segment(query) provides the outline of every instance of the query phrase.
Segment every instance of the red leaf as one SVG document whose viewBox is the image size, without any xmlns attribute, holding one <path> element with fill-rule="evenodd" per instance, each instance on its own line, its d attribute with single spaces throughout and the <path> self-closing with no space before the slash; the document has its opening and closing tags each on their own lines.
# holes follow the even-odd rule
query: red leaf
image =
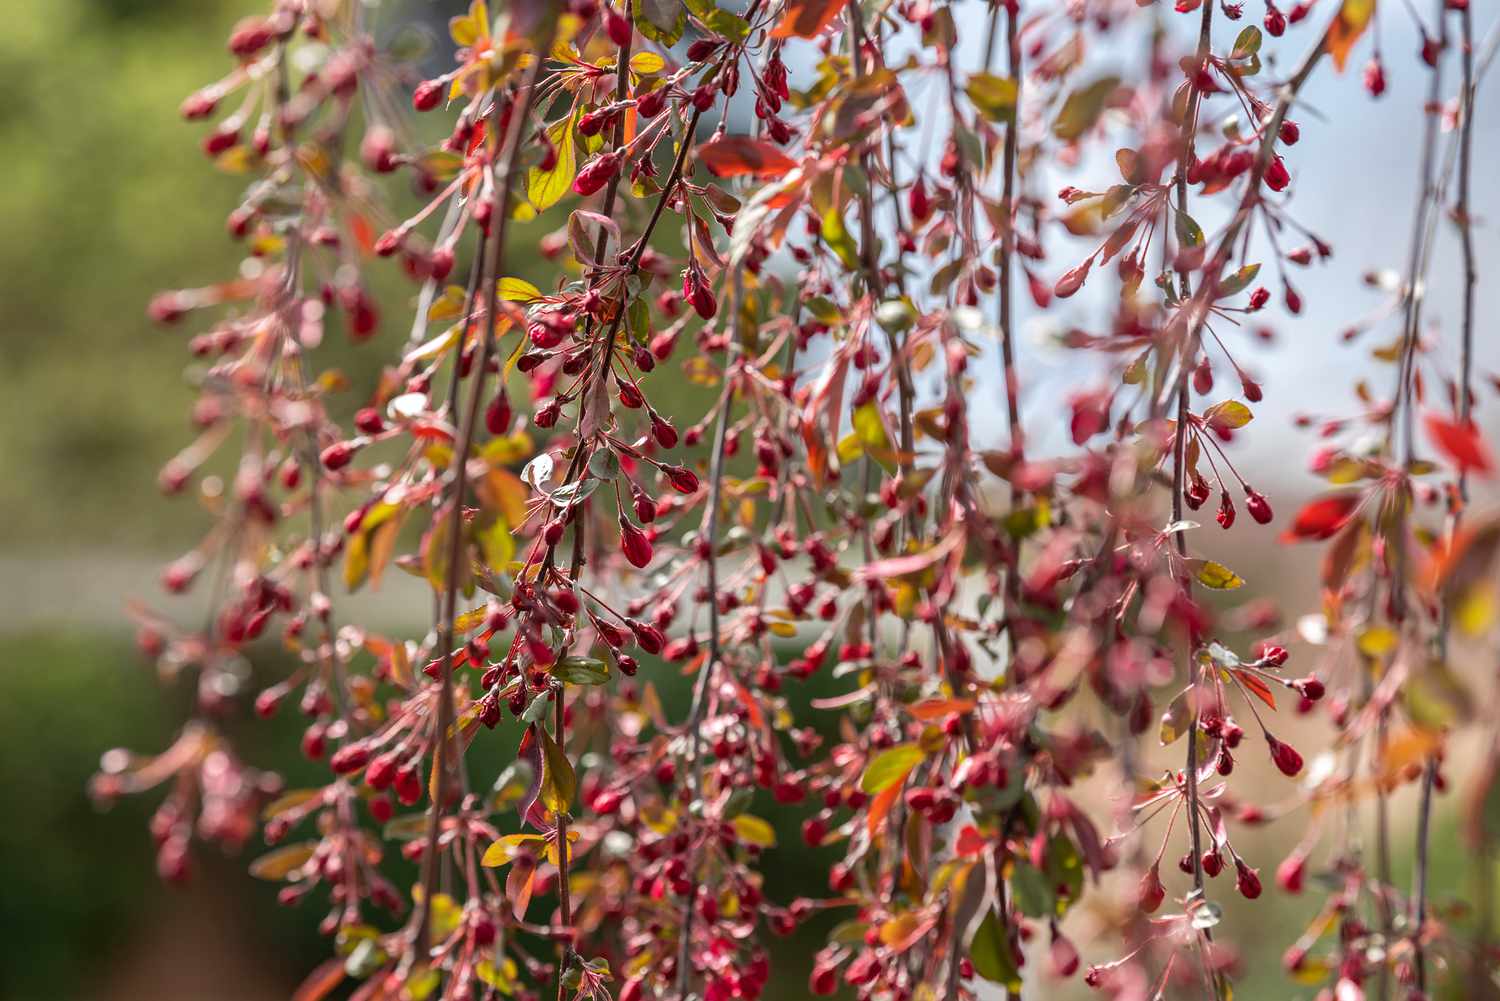
<svg viewBox="0 0 1500 1001">
<path fill-rule="evenodd" d="M 1261 678 L 1250 672 L 1237 670 L 1233 674 L 1244 686 L 1269 706 L 1272 710 L 1276 710 L 1276 702 L 1272 690 Z"/>
<path fill-rule="evenodd" d="M 1291 527 L 1280 536 L 1283 542 L 1326 539 L 1337 533 L 1348 521 L 1359 504 L 1361 497 L 1357 494 L 1336 494 L 1322 497 L 1307 504 L 1298 512 Z"/>
<path fill-rule="evenodd" d="M 955 844 L 955 851 L 960 857 L 967 858 L 977 856 L 988 847 L 989 842 L 977 829 L 973 824 L 968 824 L 961 830 Z"/>
<path fill-rule="evenodd" d="M 772 33 L 772 37 L 784 39 L 794 36 L 811 39 L 819 35 L 844 6 L 843 0 L 790 0 L 785 9 L 785 14 Z"/>
<path fill-rule="evenodd" d="M 796 166 L 796 162 L 770 143 L 743 136 L 723 136 L 703 144 L 697 148 L 696 157 L 711 173 L 720 178 L 750 175 L 760 178 L 779 178 Z"/>
<path fill-rule="evenodd" d="M 1471 421 L 1465 424 L 1450 421 L 1436 414 L 1427 414 L 1424 418 L 1425 427 L 1431 440 L 1453 463 L 1461 473 L 1470 471 L 1488 473 L 1494 469 L 1494 460 L 1480 435 L 1478 427 Z"/>
</svg>

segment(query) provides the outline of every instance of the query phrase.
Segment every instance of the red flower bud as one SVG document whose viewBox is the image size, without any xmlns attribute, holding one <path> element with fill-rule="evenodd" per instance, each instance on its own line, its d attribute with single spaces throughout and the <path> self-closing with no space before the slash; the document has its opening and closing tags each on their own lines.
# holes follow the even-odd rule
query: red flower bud
<svg viewBox="0 0 1500 1001">
<path fill-rule="evenodd" d="M 1264 179 L 1266 184 L 1271 190 L 1279 192 L 1285 189 L 1290 184 L 1290 175 L 1280 155 L 1274 155 L 1265 172 Z"/>
<path fill-rule="evenodd" d="M 1086 280 L 1094 260 L 1091 256 L 1079 265 L 1065 273 L 1056 283 L 1053 290 L 1054 295 L 1058 298 L 1068 298 L 1077 292 L 1083 285 Z"/>
<path fill-rule="evenodd" d="M 692 471 L 683 466 L 666 465 L 661 468 L 667 476 L 673 488 L 680 493 L 691 494 L 698 490 L 699 484 L 699 478 Z"/>
<path fill-rule="evenodd" d="M 1226 530 L 1232 527 L 1235 519 L 1236 509 L 1227 491 L 1222 491 L 1219 508 L 1216 514 L 1216 521 Z"/>
<path fill-rule="evenodd" d="M 359 743 L 353 743 L 344 746 L 334 753 L 330 761 L 330 767 L 338 774 L 348 774 L 365 767 L 370 758 L 370 752 L 366 745 Z"/>
<path fill-rule="evenodd" d="M 1137 889 L 1137 902 L 1141 910 L 1146 913 L 1154 913 L 1163 903 L 1165 895 L 1165 889 L 1160 877 L 1158 864 L 1153 864 L 1149 870 L 1142 876 Z"/>
<path fill-rule="evenodd" d="M 653 548 L 645 533 L 622 516 L 619 522 L 621 537 L 621 548 L 630 563 L 637 568 L 645 568 L 651 561 L 653 554 Z"/>
<path fill-rule="evenodd" d="M 493 435 L 502 435 L 508 431 L 512 420 L 512 412 L 507 395 L 503 390 L 487 405 L 485 413 L 485 422 L 487 430 Z"/>
<path fill-rule="evenodd" d="M 1288 777 L 1294 777 L 1300 772 L 1303 766 L 1303 760 L 1300 754 L 1290 745 L 1280 741 L 1268 734 L 1267 741 L 1272 759 L 1280 771 Z"/>
<path fill-rule="evenodd" d="M 440 80 L 427 80 L 420 83 L 414 90 L 412 103 L 415 110 L 421 112 L 432 110 L 442 101 L 445 84 Z"/>
<path fill-rule="evenodd" d="M 1293 687 L 1304 698 L 1313 702 L 1320 700 L 1325 695 L 1325 685 L 1314 675 L 1292 682 Z"/>
<path fill-rule="evenodd" d="M 1280 37 L 1285 31 L 1287 22 L 1284 14 L 1272 3 L 1268 0 L 1263 23 L 1267 33 L 1274 37 Z"/>
<path fill-rule="evenodd" d="M 919 225 L 926 222 L 932 213 L 932 205 L 925 186 L 924 179 L 919 175 L 908 193 L 908 207 L 914 223 Z"/>
<path fill-rule="evenodd" d="M 1247 502 L 1247 507 L 1252 517 L 1257 523 L 1266 524 L 1272 520 L 1273 512 L 1268 500 L 1261 494 L 1255 491 L 1246 484 Z"/>
<path fill-rule="evenodd" d="M 632 35 L 632 28 L 628 19 L 612 7 L 607 7 L 604 14 L 604 19 L 606 31 L 611 40 L 618 46 L 623 48 L 630 43 Z"/>
<path fill-rule="evenodd" d="M 1247 866 L 1240 860 L 1236 859 L 1237 876 L 1236 881 L 1237 890 L 1247 899 L 1256 899 L 1261 893 L 1262 887 L 1257 871 Z"/>
<path fill-rule="evenodd" d="M 325 468 L 334 471 L 344 468 L 351 462 L 357 450 L 357 446 L 353 442 L 347 441 L 341 441 L 328 446 L 321 452 L 320 459 Z"/>
</svg>

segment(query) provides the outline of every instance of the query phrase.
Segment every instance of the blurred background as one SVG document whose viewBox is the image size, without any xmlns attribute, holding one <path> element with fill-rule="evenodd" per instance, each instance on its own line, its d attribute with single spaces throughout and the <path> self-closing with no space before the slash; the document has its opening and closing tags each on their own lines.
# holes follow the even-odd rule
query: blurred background
<svg viewBox="0 0 1500 1001">
<path fill-rule="evenodd" d="M 316 934 L 317 906 L 287 912 L 274 905 L 274 888 L 244 875 L 245 858 L 220 859 L 200 850 L 197 878 L 184 889 L 158 883 L 145 823 L 156 800 L 128 801 L 102 814 L 85 798 L 85 782 L 106 747 L 158 750 L 170 740 L 187 702 L 186 686 L 164 690 L 134 651 L 124 603 L 136 595 L 155 602 L 158 566 L 196 539 L 207 520 L 187 500 L 165 501 L 155 489 L 156 470 L 188 440 L 185 327 L 164 332 L 146 322 L 144 304 L 157 289 L 207 283 L 233 271 L 240 257 L 222 228 L 243 181 L 216 173 L 196 150 L 200 130 L 183 124 L 175 111 L 182 97 L 229 67 L 223 41 L 236 18 L 265 6 L 255 0 L 52 0 L 8 6 L 0 41 L 0 370 L 0 592 L 0 1000 L 177 998 L 246 1001 L 284 997 L 327 950 Z M 1390 324 L 1346 347 L 1338 333 L 1381 299 L 1360 281 L 1367 269 L 1402 267 L 1415 191 L 1424 72 L 1416 65 L 1417 34 L 1404 10 L 1393 3 L 1380 13 L 1390 90 L 1373 102 L 1358 84 L 1368 38 L 1343 77 L 1320 69 L 1299 112 L 1304 139 L 1291 157 L 1298 217 L 1335 247 L 1332 261 L 1294 276 L 1308 307 L 1294 319 L 1273 308 L 1262 315 L 1277 337 L 1241 356 L 1266 383 L 1256 422 L 1233 454 L 1285 517 L 1320 484 L 1301 469 L 1314 440 L 1291 427 L 1294 413 L 1353 414 L 1353 385 L 1365 374 L 1383 395 L 1392 375 L 1370 352 L 1396 335 Z M 1309 915 L 1310 899 L 1287 897 L 1271 886 L 1270 873 L 1302 828 L 1295 818 L 1246 842 L 1267 879 L 1268 897 L 1246 914 L 1226 888 L 1228 936 L 1246 951 L 1238 998 L 1285 998 L 1310 994 L 1282 979 L 1278 956 Z M 1236 597 L 1270 597 L 1292 610 L 1316 608 L 1314 553 L 1271 544 L 1280 526 L 1247 525 L 1204 541 L 1250 582 Z M 1063 434 L 1053 389 L 1077 382 L 1076 359 L 1049 345 L 1050 323 L 1031 318 L 1022 352 L 1026 420 L 1042 449 Z M 803 849 L 790 823 L 768 865 L 771 896 L 784 900 L 822 887 L 829 859 Z M 295 757 L 295 720 L 239 727 L 242 756 L 299 784 L 312 773 Z M 1451 340 L 1458 311 L 1456 240 L 1442 225 L 1429 290 L 1428 317 Z M 391 630 L 424 630 L 427 599 L 393 580 L 364 613 Z M 1481 273 L 1500 269 L 1500 248 L 1493 227 L 1500 195 L 1479 173 L 1474 194 Z M 1475 162 L 1492 162 L 1500 136 L 1500 104 L 1485 85 L 1478 101 Z M 1480 378 L 1500 368 L 1496 297 L 1480 289 Z M 458 3 L 384 3 L 383 23 L 441 25 Z M 1436 900 L 1462 900 L 1468 873 L 1460 852 L 1437 852 Z M 816 948 L 824 927 L 812 926 L 785 947 L 786 968 Z M 1500 441 L 1493 392 L 1481 390 L 1478 416 L 1491 442 Z M 1434 835 L 1441 846 L 1456 843 L 1451 795 L 1442 801 Z M 1397 860 L 1408 858 L 1409 810 L 1398 802 Z M 796 974 L 772 990 L 776 998 L 802 998 L 805 980 Z M 410 292 L 394 282 L 383 290 L 395 316 Z M 1079 297 L 1077 320 L 1102 317 L 1102 304 Z M 1077 248 L 1062 240 L 1050 265 L 1059 273 Z M 1312 42 L 1311 23 L 1287 39 L 1287 52 Z M 1055 179 L 1090 187 L 1088 164 Z M 1285 795 L 1284 780 L 1265 775 L 1267 800 Z M 1087 958 L 1108 958 L 1111 945 L 1084 942 Z M 999 394 L 995 380 L 982 377 L 974 392 Z M 270 648 L 259 663 L 275 673 L 277 653 Z M 1496 496 L 1481 489 L 1475 507 L 1493 506 Z"/>
</svg>

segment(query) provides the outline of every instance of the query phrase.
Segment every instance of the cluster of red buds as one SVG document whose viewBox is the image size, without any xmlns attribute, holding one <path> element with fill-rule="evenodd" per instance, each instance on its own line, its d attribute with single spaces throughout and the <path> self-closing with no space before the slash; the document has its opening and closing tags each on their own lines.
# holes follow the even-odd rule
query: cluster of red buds
<svg viewBox="0 0 1500 1001">
<path fill-rule="evenodd" d="M 1186 53 L 1159 29 L 1139 80 L 1103 74 L 1085 43 L 1147 13 L 1001 0 L 987 7 L 980 61 L 958 44 L 961 11 L 917 0 L 882 11 L 825 2 L 472 4 L 450 22 L 453 66 L 429 80 L 377 43 L 364 4 L 281 0 L 232 32 L 233 71 L 184 102 L 183 117 L 213 123 L 202 147 L 224 171 L 253 176 L 226 227 L 248 254 L 234 279 L 160 294 L 148 310 L 163 325 L 198 319 L 196 439 L 161 470 L 164 493 L 200 499 L 213 527 L 161 575 L 169 594 L 207 589 L 211 613 L 196 632 L 141 610 L 140 646 L 168 678 L 197 674 L 196 716 L 161 756 L 109 752 L 92 790 L 102 800 L 170 784 L 152 828 L 164 877 L 185 876 L 192 837 L 270 848 L 250 865 L 292 907 L 325 897 L 332 958 L 297 993 L 314 1001 L 355 979 L 357 997 L 744 1000 L 786 993 L 781 976 L 868 1001 L 980 997 L 982 981 L 1028 995 L 1073 976 L 1111 997 L 1228 996 L 1239 959 L 1219 924 L 1222 899 L 1262 897 L 1260 870 L 1241 832 L 1311 807 L 1303 837 L 1275 871 L 1281 891 L 1339 886 L 1285 965 L 1340 1000 L 1393 980 L 1426 997 L 1444 931 L 1429 916 L 1425 876 L 1408 900 L 1392 884 L 1388 837 L 1373 861 L 1344 817 L 1369 798 L 1388 834 L 1388 796 L 1404 782 L 1422 786 L 1421 868 L 1446 732 L 1476 714 L 1446 661 L 1450 632 L 1488 629 L 1500 530 L 1460 524 L 1469 478 L 1494 468 L 1473 420 L 1467 359 L 1449 418 L 1422 394 L 1445 380 L 1421 319 L 1425 243 L 1376 322 L 1401 317 L 1394 400 L 1362 390 L 1360 418 L 1328 418 L 1314 470 L 1332 489 L 1283 520 L 1281 540 L 1326 542 L 1320 611 L 1289 627 L 1268 600 L 1233 603 L 1244 581 L 1189 516 L 1214 499 L 1217 525 L 1253 542 L 1279 518 L 1234 451 L 1267 391 L 1244 354 L 1266 340 L 1270 266 L 1293 318 L 1304 302 L 1286 275 L 1333 253 L 1292 211 L 1302 130 L 1288 115 L 1315 71 L 1342 68 L 1373 22 L 1373 4 L 1342 0 L 1317 38 L 1303 38 L 1310 2 L 1219 37 L 1243 4 L 1180 0 L 1200 40 Z M 1465 90 L 1447 106 L 1436 70 L 1428 108 L 1456 125 L 1464 156 L 1428 159 L 1418 232 L 1433 232 L 1441 161 L 1463 178 L 1455 218 L 1467 234 L 1472 45 L 1469 5 L 1447 0 L 1421 56 L 1433 68 L 1462 47 Z M 1062 318 L 1059 346 L 1103 360 L 1056 396 L 1067 434 L 1022 425 L 1040 399 L 1019 332 L 1027 311 Z M 239 763 L 218 726 L 243 701 L 261 717 L 300 711 L 305 767 L 288 783 Z M 347 619 L 350 591 L 405 585 L 431 591 L 432 626 L 418 637 Z M 827 913 L 838 921 L 807 972 L 773 969 L 774 942 Z M 373 291 L 388 260 L 416 287 L 411 323 Z M 788 901 L 776 869 L 807 856 L 821 877 Z M 1085 968 L 1077 944 L 1089 925 L 1124 956 Z M 1415 508 L 1447 497 L 1444 531 L 1417 524 Z M 1415 454 L 1416 408 L 1445 465 Z M 1081 175 L 1048 199 L 1042 162 Z M 382 865 L 396 853 L 419 868 L 403 889 Z M 348 377 L 338 358 L 356 349 L 382 358 Z M 407 116 L 447 117 L 431 146 Z M 1270 762 L 1237 759 L 1253 725 Z M 1472 834 L 1487 859 L 1499 834 L 1481 817 Z M 1318 744 L 1315 715 L 1343 732 Z M 1377 53 L 1365 85 L 1385 88 Z"/>
</svg>

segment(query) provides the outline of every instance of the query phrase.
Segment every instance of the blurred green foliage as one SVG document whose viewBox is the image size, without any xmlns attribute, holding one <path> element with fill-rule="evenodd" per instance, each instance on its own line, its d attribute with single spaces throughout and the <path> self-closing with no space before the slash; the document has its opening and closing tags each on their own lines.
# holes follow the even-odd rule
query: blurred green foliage
<svg viewBox="0 0 1500 1001">
<path fill-rule="evenodd" d="M 243 5 L 229 0 L 53 0 L 7 8 L 0 46 L 0 161 L 6 165 L 0 200 L 6 235 L 0 242 L 0 325 L 6 390 L 0 394 L 0 465 L 25 472 L 0 481 L 0 547 L 31 552 L 49 544 L 82 548 L 95 527 L 134 544 L 171 537 L 172 529 L 152 503 L 155 468 L 187 440 L 183 336 L 154 329 L 143 312 L 150 294 L 159 288 L 210 281 L 233 268 L 237 256 L 223 234 L 223 218 L 242 184 L 209 168 L 196 146 L 198 132 L 177 118 L 180 99 L 230 66 L 221 42 Z"/>
</svg>

